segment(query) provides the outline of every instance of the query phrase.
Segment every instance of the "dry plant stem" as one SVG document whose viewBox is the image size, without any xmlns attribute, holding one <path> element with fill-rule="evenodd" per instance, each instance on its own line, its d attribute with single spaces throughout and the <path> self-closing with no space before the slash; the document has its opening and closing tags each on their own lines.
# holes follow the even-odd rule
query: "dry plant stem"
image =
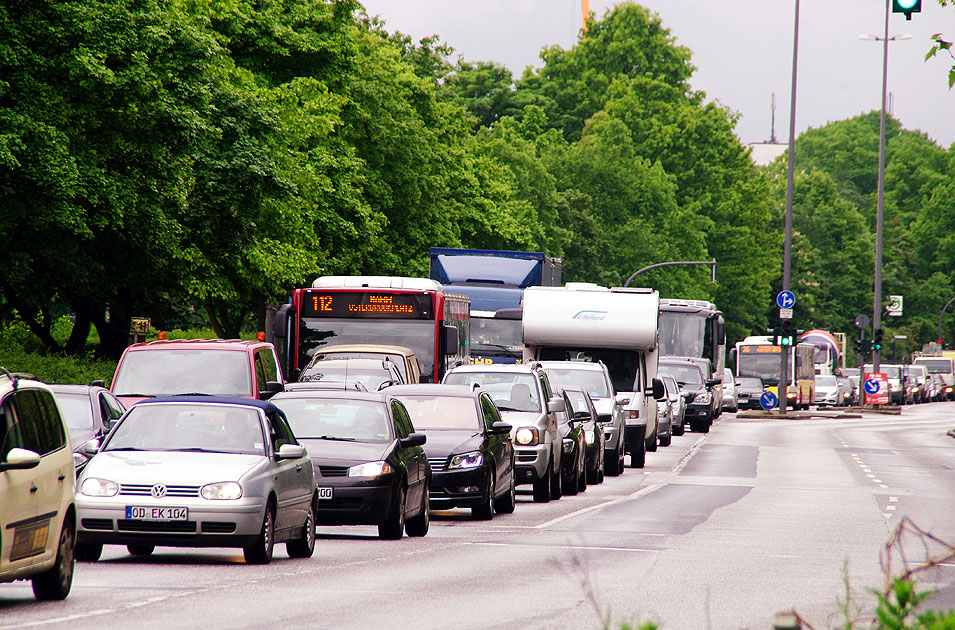
<svg viewBox="0 0 955 630">
<path fill-rule="evenodd" d="M 903 517 L 895 528 L 891 537 L 884 547 L 879 561 L 884 574 L 885 581 L 883 593 L 887 596 L 891 593 L 893 579 L 909 580 L 923 572 L 955 558 L 955 546 L 937 537 L 931 533 L 919 527 L 907 517 Z M 906 554 L 906 540 L 915 538 L 916 543 L 922 547 L 924 560 L 917 563 L 911 562 Z M 897 576 L 893 574 L 893 557 L 896 553 L 901 560 L 903 569 Z M 933 553 L 933 548 L 941 548 L 941 553 Z"/>
</svg>

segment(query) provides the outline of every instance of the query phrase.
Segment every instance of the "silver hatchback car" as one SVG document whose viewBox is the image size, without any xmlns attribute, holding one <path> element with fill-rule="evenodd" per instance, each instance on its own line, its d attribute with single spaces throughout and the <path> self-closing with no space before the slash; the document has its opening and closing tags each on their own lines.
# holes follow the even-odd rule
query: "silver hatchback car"
<svg viewBox="0 0 955 630">
<path fill-rule="evenodd" d="M 317 492 L 311 463 L 304 447 L 298 443 L 279 408 L 267 401 L 203 396 L 179 396 L 142 401 L 126 412 L 84 469 L 77 483 L 76 503 L 78 516 L 76 558 L 91 562 L 99 558 L 104 544 L 124 544 L 133 555 L 149 555 L 157 545 L 184 547 L 241 547 L 248 563 L 265 564 L 271 561 L 274 542 L 284 542 L 291 557 L 310 557 L 314 548 Z M 87 443 L 91 455 L 96 449 L 97 443 Z"/>
</svg>

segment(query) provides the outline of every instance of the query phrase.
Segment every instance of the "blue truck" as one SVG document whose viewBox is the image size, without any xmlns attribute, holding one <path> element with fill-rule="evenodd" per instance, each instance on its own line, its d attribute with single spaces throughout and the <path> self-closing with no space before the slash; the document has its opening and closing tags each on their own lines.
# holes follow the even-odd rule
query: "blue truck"
<svg viewBox="0 0 955 630">
<path fill-rule="evenodd" d="M 471 302 L 469 339 L 472 363 L 520 363 L 522 358 L 521 300 L 525 288 L 532 286 L 561 286 L 562 260 L 538 252 L 445 248 L 434 247 L 429 250 L 430 266 L 430 278 L 442 284 L 447 291 L 468 296 Z"/>
</svg>

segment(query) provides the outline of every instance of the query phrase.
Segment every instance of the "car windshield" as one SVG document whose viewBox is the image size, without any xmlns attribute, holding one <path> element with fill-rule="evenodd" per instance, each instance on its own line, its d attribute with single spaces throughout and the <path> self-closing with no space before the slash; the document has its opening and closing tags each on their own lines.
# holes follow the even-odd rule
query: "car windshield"
<svg viewBox="0 0 955 630">
<path fill-rule="evenodd" d="M 831 387 L 836 387 L 836 379 L 834 376 L 818 375 L 815 379 L 816 386 Z"/>
<path fill-rule="evenodd" d="M 546 367 L 545 371 L 553 387 L 559 389 L 576 386 L 585 389 L 592 398 L 606 398 L 611 396 L 606 378 L 602 370 L 584 369 L 576 369 L 572 367 Z"/>
<path fill-rule="evenodd" d="M 462 372 L 450 372 L 445 379 L 445 383 L 468 385 L 478 383 L 484 391 L 488 393 L 501 411 L 523 411 L 528 412 L 541 411 L 541 403 L 533 374 L 525 373 L 491 372 Z"/>
<path fill-rule="evenodd" d="M 94 421 L 91 403 L 89 396 L 85 394 L 66 394 L 58 392 L 55 395 L 58 405 L 66 422 L 68 430 L 92 430 L 94 427 Z"/>
<path fill-rule="evenodd" d="M 952 363 L 950 359 L 930 359 L 920 358 L 916 360 L 918 365 L 925 366 L 931 374 L 945 374 L 952 373 Z"/>
<path fill-rule="evenodd" d="M 406 407 L 416 430 L 443 429 L 478 431 L 481 424 L 474 399 L 470 397 L 455 396 L 413 395 L 400 395 L 399 399 Z"/>
<path fill-rule="evenodd" d="M 112 389 L 113 393 L 119 396 L 159 396 L 192 393 L 232 396 L 249 396 L 252 389 L 250 361 L 247 352 L 230 350 L 154 348 L 129 352 L 122 359 Z"/>
<path fill-rule="evenodd" d="M 357 400 L 339 397 L 278 397 L 271 401 L 285 413 L 294 434 L 299 439 L 320 439 L 367 442 L 387 442 L 393 439 L 389 420 L 384 402 L 379 401 Z"/>
<path fill-rule="evenodd" d="M 312 360 L 314 364 L 319 361 L 337 359 L 373 359 L 381 361 L 387 360 L 394 364 L 396 368 L 402 376 L 405 383 L 410 383 L 404 356 L 398 354 L 379 351 L 354 351 L 316 352 Z"/>
<path fill-rule="evenodd" d="M 303 382 L 319 381 L 323 382 L 350 383 L 359 382 L 369 391 L 377 391 L 382 384 L 393 381 L 392 373 L 387 369 L 383 367 L 381 361 L 338 359 L 318 360 L 308 367 L 301 375 L 299 380 Z M 375 363 L 378 367 L 371 367 L 370 363 Z"/>
<path fill-rule="evenodd" d="M 672 375 L 680 384 L 696 384 L 703 385 L 704 381 L 700 369 L 693 365 L 660 364 L 659 371 L 663 373 Z"/>
<path fill-rule="evenodd" d="M 739 377 L 737 382 L 740 387 L 762 389 L 762 383 L 760 379 L 755 377 Z"/>
<path fill-rule="evenodd" d="M 265 455 L 265 441 L 258 409 L 233 405 L 197 403 L 159 403 L 134 405 L 111 435 L 103 451 L 191 451 Z"/>
</svg>

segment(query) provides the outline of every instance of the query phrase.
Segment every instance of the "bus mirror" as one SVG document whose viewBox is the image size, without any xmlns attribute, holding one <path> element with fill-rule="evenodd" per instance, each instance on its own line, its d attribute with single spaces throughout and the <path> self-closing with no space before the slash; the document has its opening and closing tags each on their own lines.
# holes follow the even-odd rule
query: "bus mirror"
<svg viewBox="0 0 955 630">
<path fill-rule="evenodd" d="M 728 360 L 730 364 L 732 364 L 736 363 L 736 348 L 734 347 L 729 350 L 728 355 Z"/>
<path fill-rule="evenodd" d="M 444 324 L 445 348 L 445 354 L 450 355 L 458 354 L 459 350 L 458 337 L 458 332 L 455 326 Z"/>
<path fill-rule="evenodd" d="M 294 314 L 294 307 L 290 304 L 282 304 L 275 312 L 272 321 L 272 337 L 278 339 L 284 339 L 287 334 L 287 329 L 289 321 Z"/>
<path fill-rule="evenodd" d="M 716 329 L 717 337 L 717 343 L 720 345 L 725 345 L 726 336 L 725 333 L 725 323 L 722 317 L 717 318 L 717 331 Z"/>
</svg>

